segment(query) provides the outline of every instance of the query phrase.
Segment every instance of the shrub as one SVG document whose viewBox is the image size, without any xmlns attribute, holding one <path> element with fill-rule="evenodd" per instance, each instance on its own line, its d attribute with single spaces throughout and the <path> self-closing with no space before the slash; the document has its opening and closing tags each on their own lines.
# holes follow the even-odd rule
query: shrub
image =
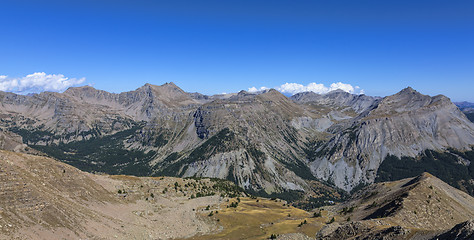
<svg viewBox="0 0 474 240">
<path fill-rule="evenodd" d="M 237 208 L 236 207 L 238 206 L 238 202 L 232 202 L 229 207 Z"/>
</svg>

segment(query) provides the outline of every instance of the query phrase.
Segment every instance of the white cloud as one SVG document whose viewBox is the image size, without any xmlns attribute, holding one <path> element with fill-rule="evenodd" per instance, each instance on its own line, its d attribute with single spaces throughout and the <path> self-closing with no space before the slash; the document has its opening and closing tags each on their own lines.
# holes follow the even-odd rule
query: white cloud
<svg viewBox="0 0 474 240">
<path fill-rule="evenodd" d="M 353 87 L 352 85 L 340 82 L 333 83 L 328 87 L 323 84 L 313 82 L 305 86 L 301 84 L 295 83 L 287 83 L 275 88 L 279 91 L 283 93 L 294 94 L 302 92 L 307 92 L 311 91 L 320 94 L 324 94 L 334 90 L 342 90 L 349 93 L 354 94 L 363 94 L 364 91 L 357 86 Z"/>
<path fill-rule="evenodd" d="M 352 85 L 339 82 L 335 83 L 332 83 L 330 86 L 329 92 L 330 91 L 339 89 L 350 93 L 354 93 L 355 89 Z"/>
<path fill-rule="evenodd" d="M 85 78 L 75 79 L 77 78 L 68 78 L 61 74 L 47 74 L 43 72 L 37 72 L 20 78 L 10 78 L 4 75 L 0 75 L 0 91 L 6 91 L 20 93 L 32 93 L 36 92 L 49 91 L 60 92 L 65 90 L 69 87 L 81 84 L 81 83 L 85 82 Z"/>
<path fill-rule="evenodd" d="M 251 93 L 253 93 L 261 91 L 268 90 L 269 88 L 262 86 L 264 87 L 260 87 L 258 90 L 256 87 L 247 88 L 249 89 L 247 91 Z"/>
</svg>

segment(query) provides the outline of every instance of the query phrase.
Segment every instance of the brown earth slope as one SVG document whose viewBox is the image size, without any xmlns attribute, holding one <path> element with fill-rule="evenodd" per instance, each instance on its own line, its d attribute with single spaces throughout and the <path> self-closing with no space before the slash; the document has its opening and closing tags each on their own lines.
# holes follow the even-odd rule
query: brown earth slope
<svg viewBox="0 0 474 240">
<path fill-rule="evenodd" d="M 93 175 L 49 158 L 5 151 L 0 151 L 0 239 L 149 239 L 165 239 L 192 236 L 199 233 L 207 233 L 217 229 L 216 223 L 195 213 L 209 206 L 217 206 L 228 196 L 238 196 L 239 190 L 233 185 L 227 182 L 204 179 L 199 180 L 172 178 L 142 178 L 123 176 Z"/>
</svg>

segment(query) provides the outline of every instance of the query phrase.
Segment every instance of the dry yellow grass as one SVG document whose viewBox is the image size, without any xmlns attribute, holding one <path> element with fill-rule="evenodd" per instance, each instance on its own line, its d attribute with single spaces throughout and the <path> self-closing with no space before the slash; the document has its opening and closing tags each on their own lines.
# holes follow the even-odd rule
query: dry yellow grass
<svg viewBox="0 0 474 240">
<path fill-rule="evenodd" d="M 270 237 L 271 234 L 303 233 L 309 236 L 314 236 L 322 227 L 327 220 L 325 217 L 317 218 L 311 218 L 312 214 L 303 210 L 287 206 L 285 202 L 259 198 L 258 200 L 249 198 L 241 198 L 240 202 L 236 208 L 226 206 L 238 201 L 234 198 L 221 205 L 219 212 L 211 217 L 206 215 L 202 217 L 209 217 L 218 223 L 223 229 L 219 232 L 210 235 L 196 236 L 190 239 L 196 240 L 217 239 L 262 239 Z M 306 220 L 308 222 L 300 227 L 299 225 Z"/>
</svg>

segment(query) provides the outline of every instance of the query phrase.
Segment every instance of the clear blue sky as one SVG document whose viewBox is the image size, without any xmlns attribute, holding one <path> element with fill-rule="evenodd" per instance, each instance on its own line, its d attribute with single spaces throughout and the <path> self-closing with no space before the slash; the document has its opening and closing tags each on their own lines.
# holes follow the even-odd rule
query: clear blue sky
<svg viewBox="0 0 474 240">
<path fill-rule="evenodd" d="M 397 92 L 408 85 L 427 95 L 444 94 L 455 101 L 466 100 L 474 102 L 474 1 L 441 1 L 435 0 L 413 1 L 339 1 L 335 0 L 317 1 L 244 0 L 212 1 L 163 1 L 149 0 L 121 1 L 80 0 L 43 1 L 1 0 L 0 5 L 0 75 L 6 75 L 10 78 L 20 78 L 32 73 L 61 74 L 70 78 L 86 78 L 86 82 L 99 89 L 115 92 L 133 90 L 146 83 L 159 84 L 172 81 L 185 90 L 210 94 L 237 91 L 251 87 L 276 87 L 287 82 L 305 84 L 313 82 L 329 85 L 335 82 L 342 82 L 363 88 L 366 94 L 384 96 Z"/>
</svg>

